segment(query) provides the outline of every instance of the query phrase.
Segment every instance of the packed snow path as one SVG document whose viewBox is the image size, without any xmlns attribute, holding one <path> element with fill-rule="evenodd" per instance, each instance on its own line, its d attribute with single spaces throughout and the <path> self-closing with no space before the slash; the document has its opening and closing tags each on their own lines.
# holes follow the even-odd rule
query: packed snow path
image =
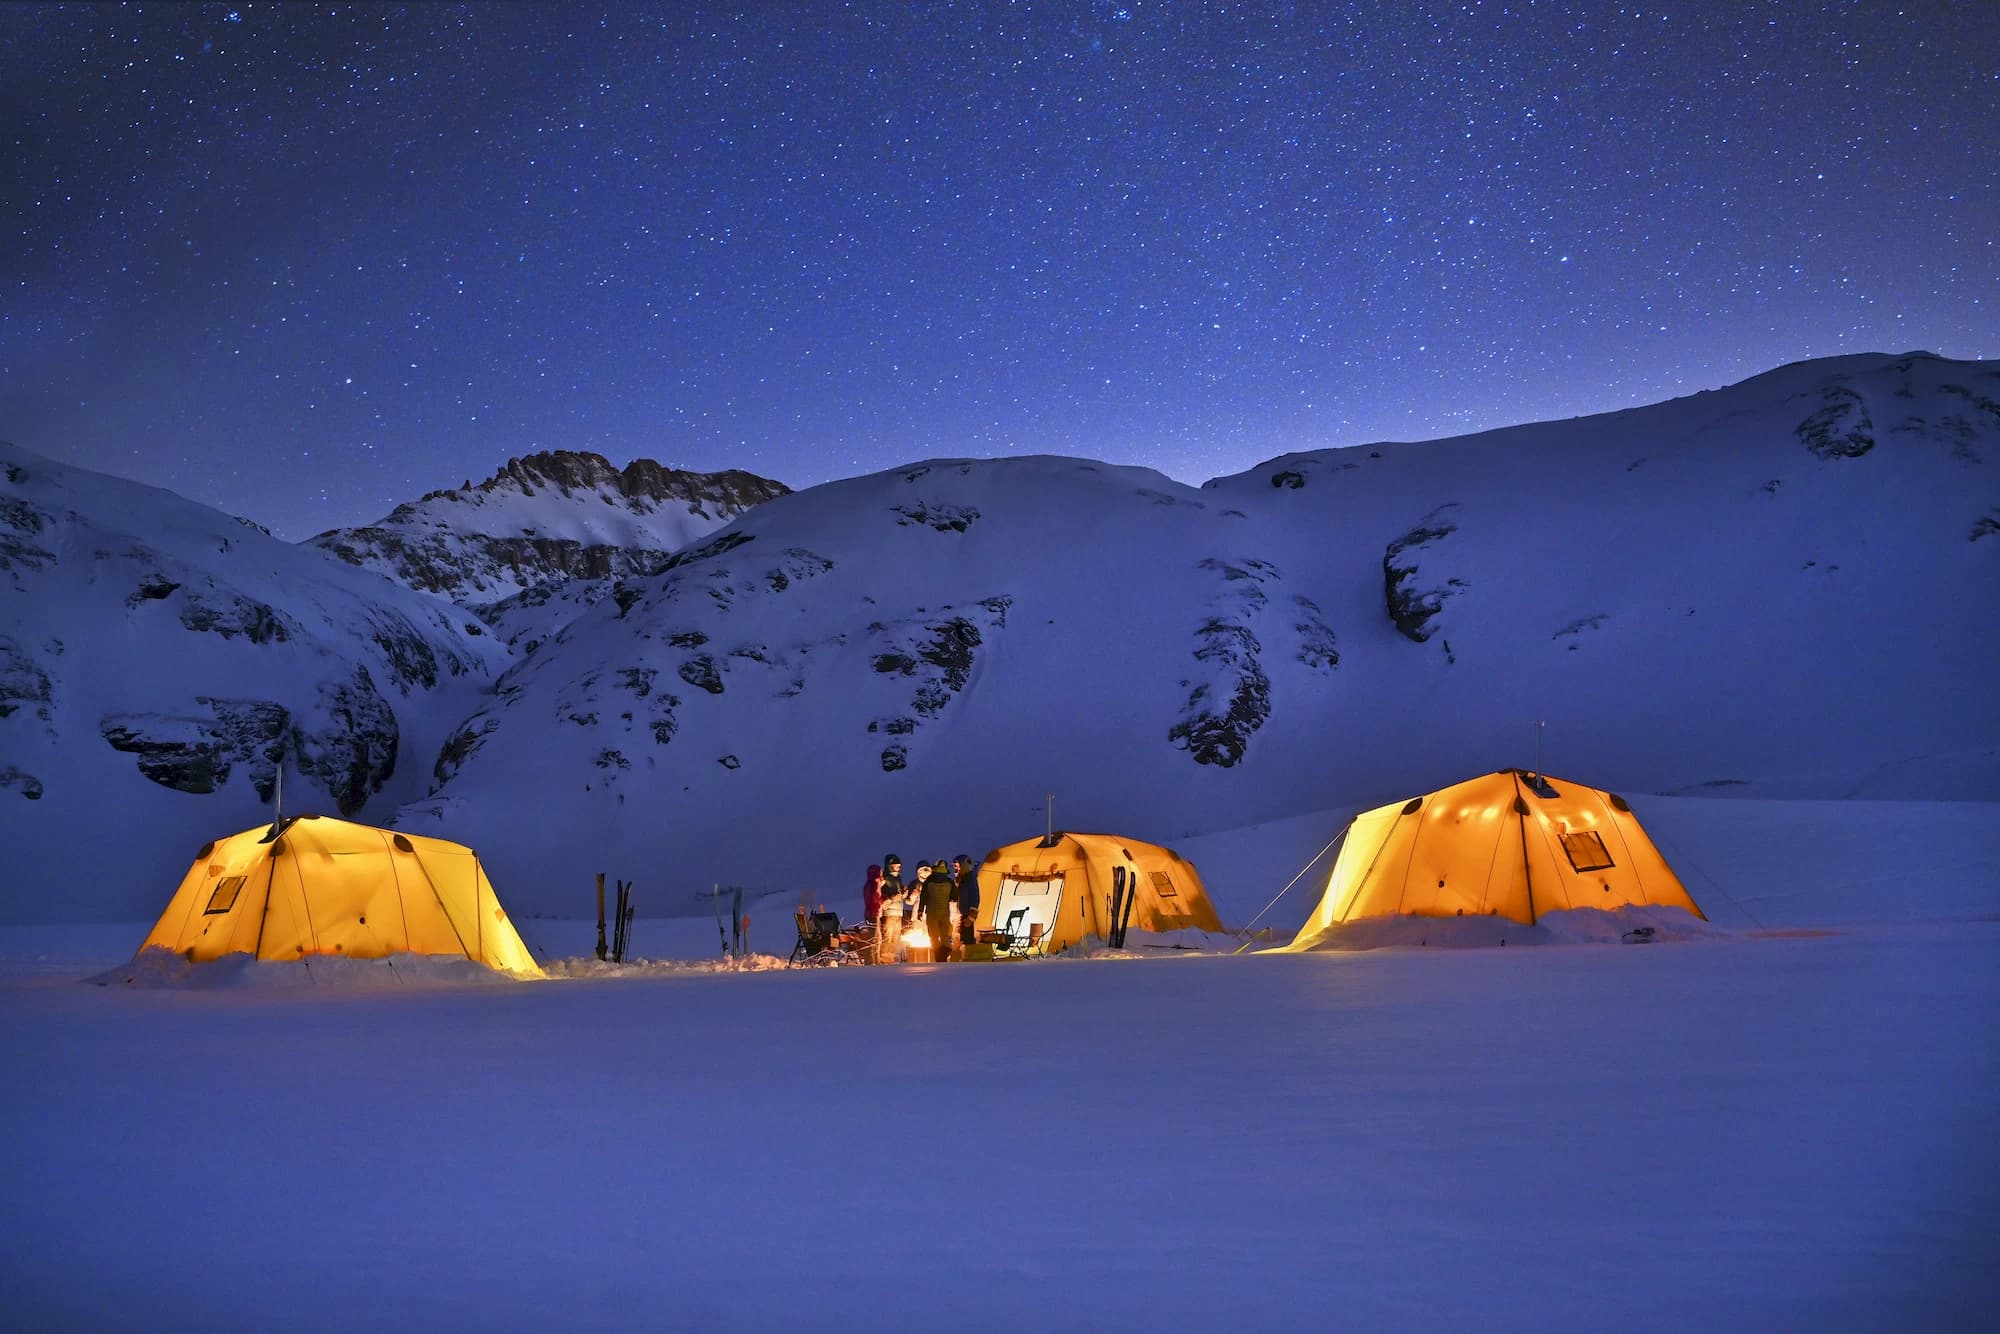
<svg viewBox="0 0 2000 1334">
<path fill-rule="evenodd" d="M 83 986 L 30 967 L 0 981 L 9 1177 L 0 1290 L 10 1325 L 25 1328 L 885 1328 L 1880 1329 L 1973 1327 L 2000 1296 L 1990 1261 L 2000 1250 L 2000 923 L 1989 919 L 1659 945 L 1117 960 L 674 976 L 373 991 L 145 991 Z"/>
</svg>

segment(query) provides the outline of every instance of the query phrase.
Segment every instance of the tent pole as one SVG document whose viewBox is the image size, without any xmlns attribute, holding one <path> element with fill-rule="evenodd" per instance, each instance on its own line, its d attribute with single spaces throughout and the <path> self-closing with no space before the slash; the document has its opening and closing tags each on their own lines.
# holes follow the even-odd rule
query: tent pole
<svg viewBox="0 0 2000 1334">
<path fill-rule="evenodd" d="M 1373 872 L 1387 848 L 1390 839 L 1396 830 L 1392 825 L 1389 831 L 1378 846 L 1373 856 L 1357 882 L 1357 886 L 1366 885 L 1372 877 Z M 1351 900 L 1346 911 L 1339 920 L 1338 924 L 1345 924 L 1352 909 Z M 1398 824 L 1404 816 L 1400 813 L 1397 818 Z M 1400 894 L 1398 906 L 1400 910 Z"/>
<path fill-rule="evenodd" d="M 467 949 L 462 933 L 453 919 L 450 910 L 429 871 L 421 853 L 416 853 L 415 857 L 420 871 L 423 875 L 425 882 L 459 945 L 461 953 L 474 958 Z M 477 909 L 477 886 L 475 880 L 474 891 L 475 912 Z"/>
<path fill-rule="evenodd" d="M 272 905 L 271 901 L 275 888 L 275 870 L 278 858 L 277 854 L 278 844 L 274 844 L 271 856 L 267 857 L 268 872 L 262 913 L 256 940 L 252 953 L 253 959 L 263 959 L 262 947 Z"/>
<path fill-rule="evenodd" d="M 1525 832 L 1528 815 L 1527 803 L 1521 792 L 1520 775 L 1516 771 L 1513 775 L 1516 791 L 1516 801 L 1514 805 L 1514 813 L 1519 824 L 1519 829 L 1523 875 L 1527 890 L 1529 925 L 1535 925 L 1538 917 Z"/>
</svg>

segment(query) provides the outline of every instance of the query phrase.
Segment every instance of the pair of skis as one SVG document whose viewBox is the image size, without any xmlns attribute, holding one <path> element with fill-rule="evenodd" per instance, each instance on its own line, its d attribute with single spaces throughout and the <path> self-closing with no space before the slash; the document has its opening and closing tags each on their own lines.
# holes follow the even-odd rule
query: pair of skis
<svg viewBox="0 0 2000 1334">
<path fill-rule="evenodd" d="M 613 948 L 613 962 L 622 963 L 628 946 L 630 929 L 636 910 L 631 901 L 633 882 L 619 881 L 617 885 L 617 905 L 618 917 Z"/>
<path fill-rule="evenodd" d="M 610 962 L 622 963 L 629 938 L 629 931 L 635 910 L 631 902 L 632 882 L 620 880 L 615 882 L 616 890 L 613 942 L 610 952 Z M 604 883 L 604 873 L 597 873 L 596 880 L 597 925 L 596 957 L 602 962 L 607 959 Z"/>
<path fill-rule="evenodd" d="M 1113 948 L 1122 949 L 1125 945 L 1125 939 L 1134 902 L 1136 898 L 1137 880 L 1136 868 L 1128 875 L 1125 867 L 1114 867 L 1110 925 L 1107 943 Z"/>
</svg>

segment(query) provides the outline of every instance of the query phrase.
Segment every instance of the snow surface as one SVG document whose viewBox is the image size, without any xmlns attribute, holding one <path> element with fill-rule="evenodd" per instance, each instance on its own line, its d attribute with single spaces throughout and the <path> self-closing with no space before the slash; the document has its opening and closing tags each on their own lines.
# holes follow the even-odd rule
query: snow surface
<svg viewBox="0 0 2000 1334">
<path fill-rule="evenodd" d="M 780 969 L 792 931 L 782 898 L 751 905 L 754 962 L 724 963 L 713 919 L 638 920 L 630 965 L 598 964 L 587 920 L 518 919 L 551 981 L 471 983 L 429 963 L 271 976 L 278 966 L 221 967 L 216 987 L 152 989 L 82 982 L 124 963 L 146 925 L 0 928 L 0 1121 L 10 1168 L 0 1222 L 0 1311 L 16 1329 L 697 1328 L 1760 1330 L 1972 1329 L 1989 1323 L 2000 1293 L 2000 870 L 1993 807 L 1947 803 L 1737 803 L 1683 798 L 1642 811 L 1657 833 L 1736 851 L 1739 907 L 1666 943 L 1228 955 L 1167 950 L 988 965 Z M 1898 832 L 1905 866 L 1960 870 L 1942 899 L 1883 876 Z M 1240 845 L 1267 848 L 1288 831 L 1266 825 Z"/>
</svg>

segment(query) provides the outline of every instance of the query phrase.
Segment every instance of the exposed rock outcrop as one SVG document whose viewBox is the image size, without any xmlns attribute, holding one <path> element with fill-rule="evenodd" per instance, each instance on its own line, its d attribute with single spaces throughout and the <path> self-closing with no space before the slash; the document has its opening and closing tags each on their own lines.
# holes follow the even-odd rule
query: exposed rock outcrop
<svg viewBox="0 0 2000 1334">
<path fill-rule="evenodd" d="M 162 786 L 190 794 L 208 794 L 225 785 L 239 766 L 245 768 L 260 802 L 273 799 L 278 764 L 288 755 L 297 772 L 322 784 L 344 816 L 359 810 L 393 773 L 401 735 L 393 712 L 377 691 L 364 667 L 347 681 L 321 684 L 316 720 L 297 721 L 286 707 L 269 700 L 197 697 L 209 716 L 114 712 L 100 720 L 100 735 L 114 750 L 134 755 L 141 775 Z"/>
<path fill-rule="evenodd" d="M 1271 714 L 1270 682 L 1259 659 L 1263 646 L 1249 624 L 1269 603 L 1263 585 L 1280 579 L 1276 567 L 1262 559 L 1226 560 L 1210 558 L 1197 562 L 1197 568 L 1219 577 L 1223 588 L 1210 603 L 1214 613 L 1196 631 L 1193 655 L 1199 671 L 1183 684 L 1191 690 L 1178 719 L 1168 730 L 1168 739 L 1200 764 L 1229 768 L 1243 760 L 1251 740 Z"/>
<path fill-rule="evenodd" d="M 1858 392 L 1844 385 L 1831 385 L 1822 390 L 1823 406 L 1799 423 L 1796 430 L 1797 437 L 1814 456 L 1822 459 L 1853 458 L 1866 454 L 1875 447 L 1874 428 L 1866 404 Z"/>
<path fill-rule="evenodd" d="M 1466 581 L 1456 577 L 1430 580 L 1427 587 L 1421 572 L 1422 558 L 1457 531 L 1456 517 L 1462 508 L 1457 502 L 1449 502 L 1431 511 L 1415 527 L 1387 545 L 1382 562 L 1387 612 L 1399 631 L 1416 643 L 1427 642 L 1436 631 L 1438 617 L 1446 602 L 1466 590 Z"/>
<path fill-rule="evenodd" d="M 50 677 L 27 647 L 11 637 L 0 635 L 0 720 L 23 708 L 31 709 L 39 720 L 47 723 L 53 695 Z"/>
</svg>

